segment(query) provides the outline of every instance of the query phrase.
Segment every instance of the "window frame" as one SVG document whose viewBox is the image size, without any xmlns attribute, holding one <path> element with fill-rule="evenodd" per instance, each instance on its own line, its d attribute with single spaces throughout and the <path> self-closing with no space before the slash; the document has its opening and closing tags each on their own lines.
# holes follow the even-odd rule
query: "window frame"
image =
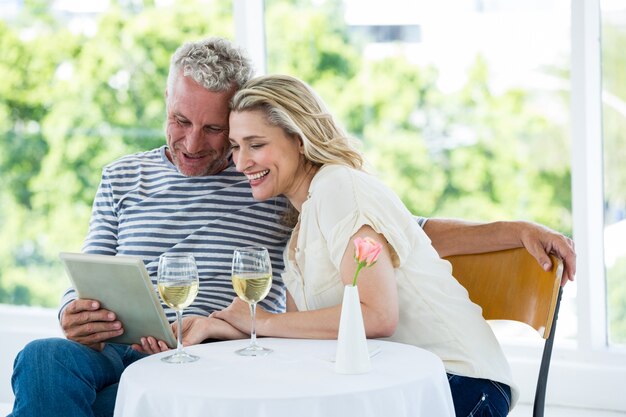
<svg viewBox="0 0 626 417">
<path fill-rule="evenodd" d="M 572 29 L 571 44 L 581 46 L 571 49 L 571 54 L 572 174 L 573 228 L 578 256 L 577 267 L 578 344 L 581 352 L 589 352 L 606 347 L 608 338 L 607 331 L 603 235 L 604 225 L 603 204 L 604 200 L 602 142 L 601 86 L 601 47 L 600 32 L 601 28 L 599 0 L 590 1 L 574 0 L 572 4 Z"/>
</svg>

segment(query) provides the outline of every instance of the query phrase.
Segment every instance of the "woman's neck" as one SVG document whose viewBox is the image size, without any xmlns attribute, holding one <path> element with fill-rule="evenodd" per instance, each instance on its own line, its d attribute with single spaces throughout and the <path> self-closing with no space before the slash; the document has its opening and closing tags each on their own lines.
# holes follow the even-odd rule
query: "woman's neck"
<svg viewBox="0 0 626 417">
<path fill-rule="evenodd" d="M 291 203 L 298 212 L 301 212 L 302 206 L 304 202 L 308 199 L 309 189 L 313 178 L 319 170 L 320 167 L 311 165 L 307 165 L 304 169 L 303 173 L 294 192 L 287 194 L 285 194 Z"/>
</svg>

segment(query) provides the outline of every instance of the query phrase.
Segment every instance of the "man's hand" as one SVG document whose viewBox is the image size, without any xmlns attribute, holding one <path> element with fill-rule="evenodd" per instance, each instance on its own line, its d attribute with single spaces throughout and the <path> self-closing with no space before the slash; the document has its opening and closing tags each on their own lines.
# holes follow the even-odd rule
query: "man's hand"
<svg viewBox="0 0 626 417">
<path fill-rule="evenodd" d="M 568 280 L 573 282 L 576 271 L 576 255 L 573 240 L 561 234 L 539 224 L 524 222 L 525 226 L 520 233 L 520 240 L 523 245 L 533 257 L 537 260 L 544 270 L 548 270 L 553 267 L 548 254 L 552 254 L 561 259 L 564 266 L 561 285 L 565 285 Z"/>
<path fill-rule="evenodd" d="M 116 320 L 116 314 L 110 311 L 100 308 L 100 303 L 94 300 L 80 299 L 76 299 L 69 304 L 63 311 L 60 322 L 65 336 L 69 339 L 100 351 L 104 348 L 104 342 L 113 337 L 121 335 L 124 332 L 121 321 Z"/>
<path fill-rule="evenodd" d="M 568 280 L 573 281 L 576 270 L 576 256 L 573 241 L 564 235 L 539 224 L 525 221 L 499 221 L 487 223 L 477 223 L 454 219 L 438 219 L 434 218 L 428 220 L 424 228 L 434 247 L 441 257 L 456 255 L 482 253 L 520 247 L 525 247 L 545 270 L 549 270 L 552 266 L 548 254 L 553 254 L 563 261 L 564 267 L 561 285 L 565 285 Z"/>
</svg>

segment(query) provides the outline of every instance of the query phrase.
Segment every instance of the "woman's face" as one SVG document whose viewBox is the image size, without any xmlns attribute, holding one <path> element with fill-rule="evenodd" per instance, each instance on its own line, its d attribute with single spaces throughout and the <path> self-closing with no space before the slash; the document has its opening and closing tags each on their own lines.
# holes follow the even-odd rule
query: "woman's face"
<svg viewBox="0 0 626 417">
<path fill-rule="evenodd" d="M 260 111 L 249 111 L 237 112 L 233 111 L 230 115 L 230 125 L 229 139 L 232 149 L 233 157 L 237 170 L 245 174 L 249 180 L 254 198 L 258 200 L 264 200 L 284 193 L 296 207 L 300 206 L 308 191 L 309 184 L 304 165 L 304 159 L 301 152 L 302 147 L 300 139 L 285 132 L 282 128 L 271 125 L 267 123 L 264 113 Z"/>
</svg>

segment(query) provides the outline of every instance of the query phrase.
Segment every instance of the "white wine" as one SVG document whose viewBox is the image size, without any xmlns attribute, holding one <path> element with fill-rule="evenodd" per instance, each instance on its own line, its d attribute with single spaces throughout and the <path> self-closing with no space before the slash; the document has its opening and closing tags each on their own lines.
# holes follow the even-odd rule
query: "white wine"
<svg viewBox="0 0 626 417">
<path fill-rule="evenodd" d="M 164 302 L 170 307 L 179 310 L 181 310 L 189 306 L 195 298 L 198 292 L 198 282 L 186 283 L 182 282 L 169 284 L 167 283 L 158 283 L 158 290 Z"/>
<path fill-rule="evenodd" d="M 272 279 L 272 275 L 268 273 L 248 273 L 246 274 L 238 274 L 232 276 L 233 287 L 235 291 L 240 298 L 248 303 L 255 303 L 265 298 L 271 287 Z"/>
</svg>

